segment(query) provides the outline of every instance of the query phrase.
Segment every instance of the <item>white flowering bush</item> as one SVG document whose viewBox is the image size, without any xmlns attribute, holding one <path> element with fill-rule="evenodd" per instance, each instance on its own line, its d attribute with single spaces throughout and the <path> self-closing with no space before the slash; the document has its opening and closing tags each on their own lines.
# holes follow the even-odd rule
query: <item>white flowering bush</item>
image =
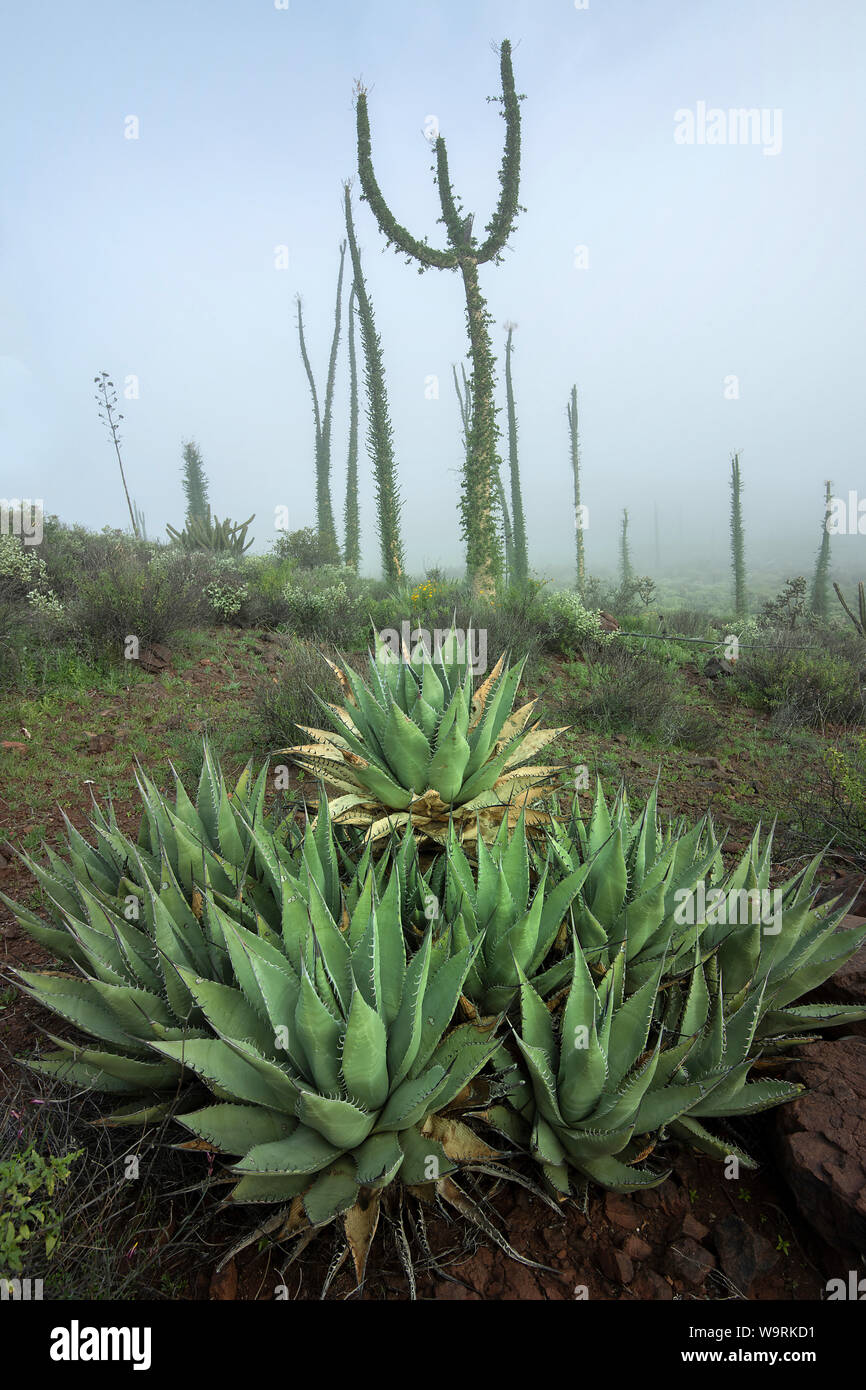
<svg viewBox="0 0 866 1390">
<path fill-rule="evenodd" d="M 0 537 L 0 597 L 10 600 L 25 601 L 35 611 L 47 616 L 59 618 L 65 613 L 63 605 L 50 586 L 45 562 L 22 544 L 18 537 L 2 533 Z"/>
<path fill-rule="evenodd" d="M 203 589 L 203 595 L 213 613 L 221 622 L 228 623 L 237 616 L 249 596 L 249 586 L 244 583 L 234 585 L 211 580 Z"/>
<path fill-rule="evenodd" d="M 368 621 L 369 596 L 352 571 L 345 571 L 335 567 L 322 567 L 313 583 L 305 583 L 298 579 L 291 580 L 283 590 L 286 612 L 285 625 L 298 636 L 332 642 L 338 645 L 348 645 L 362 640 Z"/>
<path fill-rule="evenodd" d="M 544 607 L 548 625 L 547 646 L 566 654 L 577 651 L 587 642 L 606 643 L 612 640 L 615 634 L 606 633 L 602 627 L 598 611 L 587 609 L 576 591 L 566 590 L 550 594 L 544 598 Z"/>
</svg>

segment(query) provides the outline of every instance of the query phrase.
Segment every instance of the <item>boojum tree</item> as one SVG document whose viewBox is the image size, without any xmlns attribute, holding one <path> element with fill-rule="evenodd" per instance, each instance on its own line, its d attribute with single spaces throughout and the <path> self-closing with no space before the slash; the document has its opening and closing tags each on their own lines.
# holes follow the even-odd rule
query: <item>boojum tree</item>
<svg viewBox="0 0 866 1390">
<path fill-rule="evenodd" d="M 315 427 L 315 456 L 317 527 L 320 551 L 326 562 L 338 563 L 340 558 L 330 490 L 332 418 L 337 356 L 341 327 L 342 291 L 346 245 L 344 240 L 340 246 L 340 256 L 334 325 L 323 406 L 320 411 L 317 389 L 305 342 L 301 297 L 297 296 L 297 319 L 300 349 L 312 396 Z"/>
<path fill-rule="evenodd" d="M 585 589 L 585 558 L 583 509 L 581 503 L 581 488 L 579 447 L 577 386 L 573 384 L 570 401 L 567 406 L 567 416 L 569 425 L 571 461 L 573 478 L 576 551 L 576 575 L 578 592 L 582 595 Z"/>
<path fill-rule="evenodd" d="M 344 564 L 357 572 L 360 561 L 360 528 L 358 490 L 358 428 L 359 406 L 357 368 L 355 344 L 355 319 L 356 291 L 353 283 L 349 299 L 348 314 L 348 335 L 350 378 L 349 431 L 344 522 Z"/>
<path fill-rule="evenodd" d="M 630 553 L 628 534 L 628 510 L 623 508 L 620 541 L 620 579 L 623 587 L 630 583 L 634 574 Z"/>
<path fill-rule="evenodd" d="M 832 482 L 828 480 L 825 485 L 825 505 L 821 538 L 812 587 L 810 606 L 813 613 L 823 619 L 828 616 L 829 606 L 830 535 L 829 524 L 832 508 Z"/>
<path fill-rule="evenodd" d="M 742 484 L 739 453 L 734 453 L 731 459 L 731 536 L 732 568 L 734 580 L 734 604 L 736 617 L 744 617 L 747 612 L 747 603 L 745 573 L 745 553 L 742 514 Z"/>
<path fill-rule="evenodd" d="M 498 429 L 494 399 L 494 363 L 490 335 L 492 319 L 480 290 L 478 268 L 489 261 L 499 262 L 519 213 L 520 133 L 520 95 L 515 91 L 510 42 L 505 39 L 499 47 L 502 95 L 498 98 L 506 124 L 504 153 L 499 173 L 500 197 L 482 242 L 473 235 L 473 214 L 466 214 L 451 185 L 445 139 L 436 132 L 434 172 L 449 246 L 440 249 L 412 236 L 397 220 L 383 197 L 374 171 L 366 89 L 359 83 L 356 89 L 356 110 L 359 172 L 363 193 L 388 244 L 419 264 L 419 273 L 430 267 L 460 272 L 464 284 L 471 363 L 472 425 L 462 484 L 461 516 L 466 548 L 467 572 L 476 596 L 491 596 L 501 575 L 502 555 L 497 515 Z"/>
<path fill-rule="evenodd" d="M 344 205 L 348 244 L 353 268 L 354 290 L 357 300 L 367 388 L 368 452 L 373 465 L 376 489 L 377 518 L 383 577 L 392 582 L 401 580 L 404 573 L 404 555 L 400 529 L 401 501 L 397 481 L 381 342 L 376 330 L 372 306 L 363 275 L 351 206 L 351 183 L 344 183 Z"/>
<path fill-rule="evenodd" d="M 505 324 L 507 334 L 506 345 L 506 388 L 509 459 L 514 560 L 513 565 L 513 578 L 517 584 L 524 585 L 528 577 L 528 551 L 519 467 L 517 437 L 517 419 L 512 374 L 513 333 L 517 325 L 511 321 Z"/>
<path fill-rule="evenodd" d="M 461 363 L 462 385 L 458 378 L 456 365 L 452 364 L 452 373 L 460 410 L 463 431 L 464 461 L 468 455 L 471 436 L 472 403 L 470 383 L 463 363 Z M 501 475 L 497 469 L 497 493 L 502 519 L 505 553 L 505 575 L 507 584 L 515 573 L 514 542 L 511 519 L 502 481 Z"/>
<path fill-rule="evenodd" d="M 182 484 L 187 503 L 186 519 L 188 523 L 197 519 L 205 522 L 210 518 L 209 486 L 200 449 L 195 441 L 190 440 L 183 443 Z"/>
</svg>

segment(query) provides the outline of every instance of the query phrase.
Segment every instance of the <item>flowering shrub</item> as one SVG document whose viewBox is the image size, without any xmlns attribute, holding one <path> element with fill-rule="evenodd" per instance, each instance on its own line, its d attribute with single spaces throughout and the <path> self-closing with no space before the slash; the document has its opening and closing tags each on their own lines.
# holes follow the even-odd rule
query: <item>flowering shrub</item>
<svg viewBox="0 0 866 1390">
<path fill-rule="evenodd" d="M 203 588 L 203 595 L 214 614 L 220 621 L 227 623 L 237 616 L 249 595 L 249 587 L 243 583 L 235 585 L 212 581 Z"/>
<path fill-rule="evenodd" d="M 585 608 L 579 595 L 574 591 L 565 590 L 551 594 L 544 599 L 544 607 L 549 629 L 547 644 L 551 649 L 567 654 L 580 650 L 587 642 L 610 642 L 614 634 L 606 633 L 602 628 L 598 612 Z"/>
<path fill-rule="evenodd" d="M 21 544 L 16 536 L 3 534 L 0 538 L 0 596 L 15 600 L 25 599 L 31 608 L 46 616 L 60 618 L 65 614 L 63 605 L 50 586 L 45 562 Z"/>
</svg>

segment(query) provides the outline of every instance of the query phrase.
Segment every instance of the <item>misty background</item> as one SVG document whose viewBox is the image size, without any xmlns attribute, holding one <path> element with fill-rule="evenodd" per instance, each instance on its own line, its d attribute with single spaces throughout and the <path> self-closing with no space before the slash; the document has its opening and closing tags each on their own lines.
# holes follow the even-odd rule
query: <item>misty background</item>
<svg viewBox="0 0 866 1390">
<path fill-rule="evenodd" d="M 184 521 L 180 441 L 193 437 L 201 447 L 216 515 L 255 519 L 256 551 L 274 542 L 274 508 L 288 506 L 290 529 L 315 523 L 312 404 L 297 344 L 295 293 L 302 293 L 308 350 L 323 389 L 332 330 L 345 178 L 356 174 L 353 82 L 368 85 L 375 171 L 391 211 L 415 236 L 445 244 L 424 121 L 434 115 L 447 142 L 453 183 L 480 233 L 496 204 L 502 146 L 498 61 L 490 43 L 511 38 L 523 121 L 521 214 L 503 264 L 481 267 L 504 407 L 504 321 L 516 321 L 513 364 L 531 567 L 542 575 L 573 564 L 574 541 L 566 399 L 578 383 L 588 571 L 614 565 L 621 509 L 628 506 L 634 567 L 654 572 L 653 507 L 658 504 L 663 569 L 724 570 L 728 556 L 729 454 L 741 449 L 748 564 L 810 573 L 819 538 L 825 481 L 866 494 L 862 267 L 864 110 L 859 94 L 866 16 L 853 1 L 655 0 L 495 0 L 408 6 L 400 0 L 286 0 L 134 1 L 2 8 L 0 263 L 0 495 L 44 498 L 46 511 L 93 528 L 129 525 L 115 457 L 94 398 L 93 376 L 106 368 L 119 390 L 126 477 L 154 538 Z M 463 444 L 450 370 L 468 351 L 460 275 L 408 266 L 384 242 L 354 180 L 356 227 L 385 356 L 409 569 L 463 561 L 457 514 Z M 675 113 L 698 106 L 780 110 L 781 148 L 676 144 Z M 341 534 L 348 430 L 348 257 L 333 443 L 332 497 Z M 363 393 L 360 468 L 364 571 L 379 572 Z M 833 539 L 833 570 L 863 567 L 864 537 Z M 726 378 L 738 378 L 739 399 L 725 399 Z M 124 399 L 124 382 L 135 376 L 139 399 Z M 124 138 L 134 115 L 139 138 Z"/>
</svg>

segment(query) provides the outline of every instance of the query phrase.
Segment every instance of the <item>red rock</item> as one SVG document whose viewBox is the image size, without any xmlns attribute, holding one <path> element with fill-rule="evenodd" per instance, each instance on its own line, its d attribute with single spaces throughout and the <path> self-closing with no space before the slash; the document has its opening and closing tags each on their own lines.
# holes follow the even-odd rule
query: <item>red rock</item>
<svg viewBox="0 0 866 1390">
<path fill-rule="evenodd" d="M 631 1231 L 636 1230 L 641 1225 L 645 1218 L 635 1204 L 622 1194 L 615 1192 L 606 1192 L 605 1197 L 605 1210 L 608 1220 L 613 1224 L 623 1229 Z"/>
<path fill-rule="evenodd" d="M 741 1295 L 747 1297 L 755 1279 L 768 1272 L 778 1263 L 780 1256 L 767 1239 L 755 1231 L 738 1215 L 731 1213 L 717 1223 L 713 1231 L 713 1237 L 721 1268 Z"/>
<path fill-rule="evenodd" d="M 695 1288 L 703 1282 L 710 1270 L 716 1267 L 716 1258 L 690 1237 L 682 1237 L 669 1247 L 665 1264 L 666 1270 L 678 1282 Z"/>
<path fill-rule="evenodd" d="M 652 1253 L 652 1248 L 650 1244 L 636 1235 L 629 1235 L 622 1246 L 623 1253 L 627 1255 L 632 1261 L 641 1261 L 647 1259 Z"/>
<path fill-rule="evenodd" d="M 709 1233 L 709 1228 L 701 1223 L 689 1212 L 685 1216 L 682 1222 L 681 1227 L 683 1234 L 690 1237 L 699 1242 L 703 1241 Z"/>
<path fill-rule="evenodd" d="M 853 1257 L 866 1249 L 866 1039 L 859 1037 L 817 1043 L 804 1050 L 787 1072 L 787 1078 L 807 1085 L 808 1092 L 777 1111 L 781 1168 L 795 1194 L 800 1210 L 829 1245 Z"/>
<path fill-rule="evenodd" d="M 599 1254 L 599 1266 L 606 1277 L 616 1284 L 629 1285 L 634 1277 L 634 1267 L 631 1259 L 622 1251 L 607 1247 Z"/>
</svg>

